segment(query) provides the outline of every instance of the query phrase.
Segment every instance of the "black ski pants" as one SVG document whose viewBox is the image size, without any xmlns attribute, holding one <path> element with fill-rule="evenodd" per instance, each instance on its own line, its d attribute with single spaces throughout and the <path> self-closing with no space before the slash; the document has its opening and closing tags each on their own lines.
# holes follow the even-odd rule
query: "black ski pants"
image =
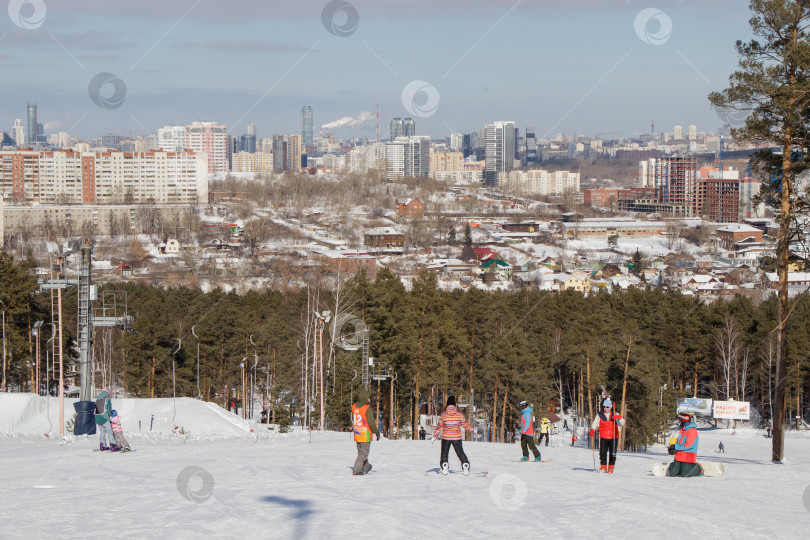
<svg viewBox="0 0 810 540">
<path fill-rule="evenodd" d="M 521 436 L 521 447 L 524 458 L 528 458 L 529 452 L 529 448 L 536 459 L 540 456 L 540 452 L 537 448 L 535 444 L 533 436 L 522 433 Z"/>
<path fill-rule="evenodd" d="M 599 445 L 600 465 L 615 465 L 616 459 L 616 454 L 618 443 L 618 439 L 600 439 Z M 608 461 L 608 452 L 610 453 L 609 462 Z"/>
<path fill-rule="evenodd" d="M 541 432 L 540 436 L 537 443 L 538 445 L 542 444 L 544 437 L 545 439 L 545 446 L 548 446 L 549 439 L 549 435 L 548 432 L 544 433 Z"/>
<path fill-rule="evenodd" d="M 666 476 L 671 477 L 693 477 L 700 476 L 703 472 L 702 467 L 697 463 L 689 463 L 673 461 L 669 466 L 666 472 Z"/>
<path fill-rule="evenodd" d="M 462 464 L 469 464 L 469 461 L 463 449 L 461 440 L 446 440 L 444 438 L 441 442 L 440 468 L 443 464 L 448 462 L 449 451 L 451 444 Z"/>
</svg>

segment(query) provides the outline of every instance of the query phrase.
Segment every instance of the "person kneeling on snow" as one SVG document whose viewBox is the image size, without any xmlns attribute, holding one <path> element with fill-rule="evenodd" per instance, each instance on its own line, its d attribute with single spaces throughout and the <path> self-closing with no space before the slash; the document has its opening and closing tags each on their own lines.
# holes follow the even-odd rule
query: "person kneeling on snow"
<svg viewBox="0 0 810 540">
<path fill-rule="evenodd" d="M 441 438 L 441 445 L 440 466 L 442 474 L 449 474 L 449 468 L 448 457 L 451 444 L 462 464 L 462 469 L 465 476 L 469 474 L 470 464 L 462 446 L 462 427 L 471 433 L 473 432 L 473 428 L 467 423 L 463 415 L 457 411 L 455 397 L 451 395 L 448 397 L 445 411 L 441 416 L 438 424 L 433 433 L 433 439 Z"/>
<path fill-rule="evenodd" d="M 696 425 L 689 413 L 679 413 L 678 418 L 681 423 L 680 431 L 675 444 L 675 461 L 669 465 L 666 472 L 666 476 L 673 477 L 694 477 L 703 475 L 703 470 L 696 460 L 699 437 Z"/>
</svg>

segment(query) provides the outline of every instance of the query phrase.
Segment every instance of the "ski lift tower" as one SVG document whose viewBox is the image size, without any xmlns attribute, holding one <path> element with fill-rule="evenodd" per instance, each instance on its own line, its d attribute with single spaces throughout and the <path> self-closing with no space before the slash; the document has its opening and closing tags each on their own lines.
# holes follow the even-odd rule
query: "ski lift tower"
<svg viewBox="0 0 810 540">
<path fill-rule="evenodd" d="M 331 327 L 332 339 L 333 343 L 342 349 L 348 351 L 354 351 L 362 349 L 362 383 L 365 390 L 369 390 L 369 383 L 370 379 L 369 370 L 370 364 L 374 361 L 369 356 L 369 331 L 368 327 L 363 320 L 352 314 L 346 313 L 340 313 L 334 319 Z"/>
<path fill-rule="evenodd" d="M 81 261 L 78 279 L 39 279 L 40 291 L 55 289 L 64 289 L 74 286 L 78 286 L 78 330 L 80 373 L 80 401 L 91 401 L 91 365 L 90 358 L 92 339 L 92 330 L 93 326 L 104 327 L 118 327 L 131 332 L 133 317 L 128 314 L 127 310 L 126 291 L 104 291 L 100 316 L 93 316 L 93 301 L 97 299 L 97 290 L 91 280 L 92 247 L 89 242 L 89 238 L 85 238 L 80 248 L 81 254 Z M 61 325 L 61 314 L 59 317 Z"/>
</svg>

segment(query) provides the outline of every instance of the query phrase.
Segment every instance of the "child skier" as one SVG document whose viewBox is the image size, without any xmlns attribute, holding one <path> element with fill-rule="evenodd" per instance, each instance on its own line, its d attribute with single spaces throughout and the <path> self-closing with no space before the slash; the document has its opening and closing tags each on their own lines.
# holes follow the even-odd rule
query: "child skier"
<svg viewBox="0 0 810 540">
<path fill-rule="evenodd" d="M 131 451 L 131 447 L 123 435 L 120 416 L 119 417 L 116 410 L 113 410 L 111 420 L 112 429 L 115 439 L 116 444 L 119 450 L 127 451 Z"/>
<path fill-rule="evenodd" d="M 589 436 L 593 437 L 597 429 L 599 430 L 600 440 L 599 446 L 600 456 L 600 473 L 613 473 L 615 465 L 617 448 L 620 429 L 625 423 L 623 418 L 619 415 L 612 412 L 613 403 L 608 396 L 603 403 L 603 410 L 597 414 L 592 423 Z M 608 451 L 610 454 L 608 462 Z"/>
<path fill-rule="evenodd" d="M 455 396 L 448 396 L 445 412 L 440 416 L 440 420 L 433 433 L 433 439 L 441 438 L 441 444 L 440 467 L 443 475 L 449 474 L 449 465 L 448 460 L 449 448 L 452 445 L 458 457 L 462 464 L 462 471 L 465 476 L 469 475 L 470 467 L 469 461 L 463 450 L 461 429 L 462 427 L 472 434 L 473 428 L 467 423 L 464 417 L 456 408 Z"/>
<path fill-rule="evenodd" d="M 534 440 L 534 420 L 532 407 L 525 401 L 521 401 L 519 407 L 522 412 L 520 429 L 521 437 L 520 442 L 523 455 L 521 461 L 529 461 L 529 448 L 534 456 L 534 461 L 541 462 L 541 456 L 540 452 L 536 447 Z"/>
<path fill-rule="evenodd" d="M 697 463 L 696 459 L 699 437 L 696 425 L 693 421 L 689 413 L 684 412 L 677 415 L 681 424 L 678 438 L 675 447 L 675 460 L 667 467 L 666 476 L 675 477 L 686 477 L 703 476 L 703 470 L 701 465 Z"/>
</svg>

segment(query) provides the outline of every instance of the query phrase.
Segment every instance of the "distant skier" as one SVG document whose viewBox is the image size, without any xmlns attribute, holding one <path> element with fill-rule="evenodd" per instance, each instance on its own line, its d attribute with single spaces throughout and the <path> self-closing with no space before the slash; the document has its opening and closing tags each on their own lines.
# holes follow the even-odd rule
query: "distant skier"
<svg viewBox="0 0 810 540">
<path fill-rule="evenodd" d="M 358 402 L 352 405 L 352 417 L 354 438 L 357 448 L 357 455 L 353 470 L 353 475 L 363 475 L 368 473 L 372 469 L 372 465 L 368 462 L 368 458 L 372 439 L 372 434 L 378 433 L 374 415 L 369 403 L 369 392 L 362 388 L 358 393 Z"/>
<path fill-rule="evenodd" d="M 567 431 L 569 428 L 568 424 L 567 419 L 564 419 L 563 430 Z"/>
<path fill-rule="evenodd" d="M 544 436 L 545 438 L 545 446 L 548 446 L 549 440 L 549 434 L 551 425 L 549 419 L 543 416 L 541 423 L 540 430 L 540 437 L 538 441 L 538 445 L 542 443 Z"/>
<path fill-rule="evenodd" d="M 612 412 L 613 403 L 608 396 L 603 403 L 603 410 L 597 414 L 592 423 L 589 436 L 593 437 L 597 429 L 599 430 L 600 440 L 599 446 L 600 458 L 600 473 L 613 473 L 616 460 L 616 454 L 620 429 L 625 423 L 623 418 L 619 415 Z M 608 459 L 608 451 L 610 455 Z"/>
<path fill-rule="evenodd" d="M 572 448 L 575 444 L 577 440 L 577 436 L 576 433 L 574 433 L 572 434 L 571 443 Z"/>
<path fill-rule="evenodd" d="M 721 440 L 719 443 L 718 449 L 718 453 L 725 453 L 724 446 Z"/>
<path fill-rule="evenodd" d="M 112 416 L 110 421 L 115 439 L 116 444 L 119 449 L 125 451 L 131 451 L 131 447 L 127 441 L 124 437 L 121 423 L 121 419 L 116 410 L 112 410 Z"/>
<path fill-rule="evenodd" d="M 446 475 L 449 474 L 449 468 L 448 457 L 451 444 L 462 464 L 462 471 L 465 476 L 469 475 L 470 465 L 469 461 L 463 450 L 461 429 L 462 427 L 472 434 L 473 428 L 467 423 L 464 417 L 456 408 L 456 403 L 455 396 L 448 396 L 445 412 L 440 416 L 440 420 L 433 433 L 433 439 L 441 438 L 441 443 L 440 466 L 442 474 Z"/>
<path fill-rule="evenodd" d="M 111 450 L 115 452 L 119 450 L 114 441 L 115 440 L 110 421 L 112 414 L 110 395 L 107 391 L 102 390 L 98 395 L 95 403 L 96 407 L 95 422 L 98 427 L 99 433 L 99 446 L 100 451 L 104 451 Z"/>
<path fill-rule="evenodd" d="M 420 440 L 425 440 L 426 438 L 426 431 L 424 428 L 424 426 L 421 426 L 419 430 L 419 436 Z"/>
<path fill-rule="evenodd" d="M 521 461 L 529 461 L 529 448 L 534 456 L 534 461 L 541 462 L 541 456 L 540 452 L 536 447 L 534 440 L 534 420 L 532 407 L 525 401 L 521 401 L 519 407 L 522 412 L 520 430 L 521 435 L 520 442 L 523 456 Z"/>
<path fill-rule="evenodd" d="M 703 470 L 696 460 L 699 438 L 696 424 L 692 420 L 690 413 L 684 412 L 677 415 L 680 422 L 680 431 L 675 446 L 675 455 L 674 460 L 667 469 L 666 476 L 675 477 L 694 477 L 703 475 Z"/>
</svg>

